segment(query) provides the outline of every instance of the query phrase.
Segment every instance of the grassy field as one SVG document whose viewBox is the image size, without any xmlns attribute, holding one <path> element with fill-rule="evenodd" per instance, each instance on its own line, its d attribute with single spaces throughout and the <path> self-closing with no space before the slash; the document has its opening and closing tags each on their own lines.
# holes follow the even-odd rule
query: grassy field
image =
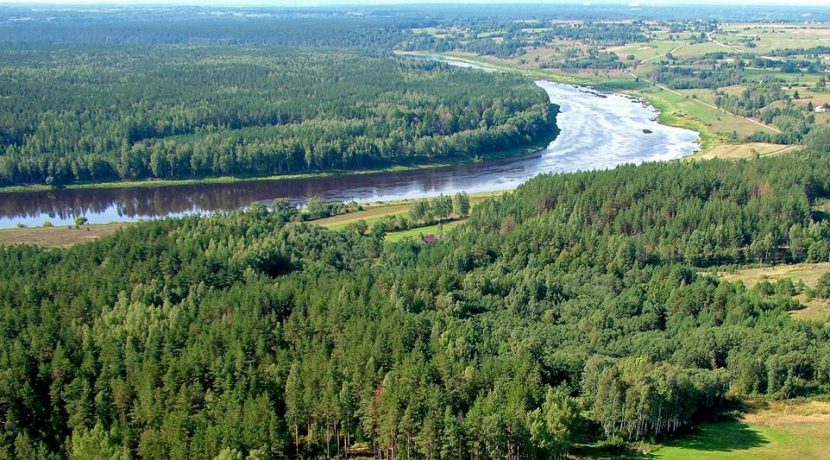
<svg viewBox="0 0 830 460">
<path fill-rule="evenodd" d="M 635 43 L 619 47 L 614 47 L 607 50 L 613 52 L 618 55 L 621 59 L 625 59 L 629 55 L 634 55 L 636 60 L 640 61 L 647 60 L 652 60 L 662 56 L 683 43 L 678 41 L 663 41 L 655 40 L 655 41 L 643 43 Z"/>
<path fill-rule="evenodd" d="M 766 131 L 766 129 L 742 117 L 717 109 L 714 105 L 714 95 L 709 91 L 696 90 L 672 91 L 658 87 L 651 87 L 645 90 L 641 91 L 642 95 L 650 100 L 659 100 L 661 110 L 682 118 L 690 118 L 700 123 L 709 131 L 715 135 L 722 137 L 735 133 L 739 136 L 745 136 L 758 131 Z"/>
<path fill-rule="evenodd" d="M 408 201 L 400 201 L 391 203 L 373 203 L 365 206 L 363 211 L 339 215 L 317 220 L 313 222 L 333 230 L 341 230 L 349 225 L 363 220 L 370 225 L 386 216 L 407 213 L 410 207 L 412 202 Z"/>
<path fill-rule="evenodd" d="M 31 244 L 49 247 L 66 247 L 76 244 L 91 241 L 111 234 L 117 230 L 131 224 L 123 223 L 84 226 L 78 229 L 70 227 L 39 227 L 7 229 L 0 230 L 0 245 Z"/>
<path fill-rule="evenodd" d="M 691 116 L 681 105 L 689 102 L 684 98 L 676 95 L 667 91 L 662 91 L 656 88 L 652 90 L 640 91 L 629 91 L 630 94 L 643 97 L 649 101 L 660 113 L 658 117 L 658 121 L 665 125 L 688 129 L 697 131 L 700 135 L 701 152 L 706 152 L 720 145 L 724 142 L 721 135 L 717 134 L 713 129 L 704 122 Z"/>
<path fill-rule="evenodd" d="M 802 400 L 790 402 L 771 402 L 752 409 L 739 420 L 705 424 L 697 432 L 667 443 L 652 453 L 640 458 L 648 458 L 674 460 L 721 459 L 773 460 L 782 459 L 811 459 L 828 458 L 830 454 L 830 403 L 819 401 Z"/>
<path fill-rule="evenodd" d="M 426 235 L 430 235 L 441 236 L 442 234 L 450 231 L 465 221 L 462 219 L 440 224 L 406 230 L 398 232 L 391 232 L 387 234 L 385 241 L 394 242 L 409 238 L 419 238 Z"/>
<path fill-rule="evenodd" d="M 744 144 L 725 144 L 703 151 L 697 153 L 688 158 L 693 160 L 722 159 L 752 159 L 756 157 L 774 156 L 794 152 L 799 150 L 802 146 L 764 143 L 748 143 Z"/>
<path fill-rule="evenodd" d="M 385 202 L 367 203 L 362 211 L 334 216 L 313 221 L 313 222 L 333 230 L 342 230 L 350 224 L 363 220 L 370 226 L 384 217 L 392 215 L 408 214 L 410 206 L 415 202 L 415 200 L 400 200 Z M 500 195 L 505 192 L 499 191 L 470 194 L 470 202 L 472 207 L 480 203 L 488 198 Z"/>
<path fill-rule="evenodd" d="M 830 270 L 830 263 L 824 262 L 820 263 L 807 263 L 784 265 L 777 265 L 742 269 L 731 272 L 726 272 L 718 273 L 718 276 L 725 280 L 733 282 L 741 281 L 748 287 L 753 287 L 761 281 L 775 281 L 786 278 L 791 279 L 794 283 L 803 282 L 809 287 L 815 287 L 819 279 L 822 275 Z"/>
</svg>

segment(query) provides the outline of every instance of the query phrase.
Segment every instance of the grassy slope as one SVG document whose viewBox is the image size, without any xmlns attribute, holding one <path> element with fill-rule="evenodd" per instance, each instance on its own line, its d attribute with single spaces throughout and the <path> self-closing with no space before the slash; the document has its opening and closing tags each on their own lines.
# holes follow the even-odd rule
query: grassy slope
<svg viewBox="0 0 830 460">
<path fill-rule="evenodd" d="M 756 157 L 775 156 L 798 151 L 802 146 L 794 145 L 790 145 L 763 143 L 748 143 L 746 144 L 723 144 L 705 151 L 699 152 L 688 158 L 695 160 L 718 159 L 752 159 Z"/>
</svg>

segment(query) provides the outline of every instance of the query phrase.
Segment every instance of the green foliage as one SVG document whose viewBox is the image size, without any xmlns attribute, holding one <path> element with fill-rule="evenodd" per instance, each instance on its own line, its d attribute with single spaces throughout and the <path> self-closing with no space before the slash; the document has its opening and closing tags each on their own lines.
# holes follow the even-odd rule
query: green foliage
<svg viewBox="0 0 830 460">
<path fill-rule="evenodd" d="M 537 142 L 555 132 L 555 113 L 544 91 L 519 76 L 466 71 L 435 62 L 420 62 L 351 51 L 314 51 L 213 46 L 99 47 L 88 45 L 70 45 L 39 50 L 11 46 L 0 52 L 0 93 L 9 95 L 0 99 L 0 185 L 87 182 L 129 179 L 279 174 L 336 169 L 355 169 L 483 155 Z"/>
<path fill-rule="evenodd" d="M 810 129 L 809 133 L 805 136 L 804 141 L 805 146 L 817 152 L 830 153 L 830 126 L 822 125 L 816 125 Z"/>
<path fill-rule="evenodd" d="M 469 196 L 464 192 L 460 192 L 452 196 L 446 196 L 442 194 L 432 199 L 421 199 L 417 200 L 410 206 L 409 213 L 409 217 L 417 224 L 421 226 L 427 226 L 450 219 L 453 215 L 457 218 L 464 218 L 469 215 L 470 205 Z M 394 227 L 397 230 L 406 230 L 400 225 Z"/>
<path fill-rule="evenodd" d="M 812 154 L 747 162 L 670 163 L 620 167 L 614 170 L 538 177 L 512 193 L 475 206 L 467 224 L 430 245 L 411 242 L 384 244 L 370 232 L 333 232 L 302 222 L 286 222 L 286 203 L 225 214 L 146 222 L 125 228 L 110 237 L 65 249 L 13 246 L 0 249 L 0 402 L 4 410 L 0 454 L 7 457 L 83 456 L 95 450 L 116 456 L 223 458 L 336 457 L 347 446 L 364 446 L 387 457 L 450 458 L 556 457 L 565 455 L 576 441 L 598 441 L 608 444 L 665 437 L 717 411 L 727 394 L 787 398 L 825 390 L 830 382 L 830 332 L 827 325 L 790 319 L 793 286 L 778 284 L 751 290 L 701 274 L 696 265 L 781 260 L 826 260 L 830 227 L 810 207 L 830 194 L 830 157 Z"/>
<path fill-rule="evenodd" d="M 815 291 L 815 296 L 825 298 L 830 298 L 830 271 L 821 276 L 816 286 Z"/>
<path fill-rule="evenodd" d="M 452 197 L 453 208 L 453 212 L 459 217 L 464 218 L 469 215 L 470 207 L 470 200 L 468 194 L 465 192 L 460 192 Z"/>
</svg>

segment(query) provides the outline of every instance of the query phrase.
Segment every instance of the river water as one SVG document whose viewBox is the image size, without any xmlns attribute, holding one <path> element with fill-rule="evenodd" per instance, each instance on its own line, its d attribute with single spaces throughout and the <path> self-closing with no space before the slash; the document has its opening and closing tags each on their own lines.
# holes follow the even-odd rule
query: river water
<svg viewBox="0 0 830 460">
<path fill-rule="evenodd" d="M 469 193 L 512 189 L 538 174 L 609 168 L 625 163 L 671 160 L 691 154 L 698 148 L 698 134 L 692 131 L 660 125 L 656 122 L 657 110 L 639 101 L 619 94 L 601 94 L 587 88 L 538 80 L 537 84 L 546 90 L 552 101 L 560 105 L 561 111 L 557 118 L 560 134 L 548 147 L 537 153 L 518 158 L 435 169 L 330 178 L 314 178 L 217 184 L 72 190 L 64 189 L 38 192 L 0 193 L 0 228 L 10 228 L 18 225 L 37 226 L 48 220 L 55 225 L 70 225 L 78 215 L 86 216 L 90 223 L 106 223 L 238 209 L 256 202 L 269 202 L 276 198 L 286 198 L 294 202 L 302 202 L 316 194 L 330 200 L 362 202 L 427 197 L 464 191 Z"/>
</svg>

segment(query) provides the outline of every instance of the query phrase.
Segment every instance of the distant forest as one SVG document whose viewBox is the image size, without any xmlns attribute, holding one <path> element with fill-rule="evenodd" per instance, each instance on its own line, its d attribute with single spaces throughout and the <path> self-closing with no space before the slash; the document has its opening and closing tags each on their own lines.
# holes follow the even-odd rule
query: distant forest
<svg viewBox="0 0 830 460">
<path fill-rule="evenodd" d="M 612 447 L 639 440 L 657 440 L 709 417 L 733 397 L 789 398 L 825 392 L 830 385 L 830 330 L 825 323 L 793 320 L 787 314 L 799 304 L 790 297 L 802 288 L 786 280 L 750 288 L 713 277 L 705 267 L 723 263 L 827 261 L 830 256 L 830 224 L 813 206 L 830 196 L 830 156 L 807 154 L 743 162 L 672 163 L 622 167 L 615 170 L 538 177 L 512 193 L 473 207 L 469 222 L 441 240 L 383 244 L 384 232 L 329 231 L 309 223 L 292 223 L 291 209 L 256 207 L 245 212 L 140 223 L 102 240 L 63 250 L 24 246 L 0 248 L 0 457 L 11 458 L 311 458 L 341 456 L 348 447 L 381 458 L 459 459 L 550 458 L 564 455 L 578 442 Z M 830 296 L 830 279 L 823 279 L 816 297 Z"/>
<path fill-rule="evenodd" d="M 419 62 L 359 51 L 211 46 L 123 46 L 65 45 L 29 48 L 21 44 L 0 51 L 0 185 L 29 184 L 62 184 L 150 178 L 174 178 L 228 175 L 266 175 L 310 171 L 380 167 L 404 163 L 420 163 L 456 157 L 473 158 L 539 142 L 555 136 L 555 110 L 544 91 L 521 77 L 459 70 L 437 62 Z"/>
</svg>

